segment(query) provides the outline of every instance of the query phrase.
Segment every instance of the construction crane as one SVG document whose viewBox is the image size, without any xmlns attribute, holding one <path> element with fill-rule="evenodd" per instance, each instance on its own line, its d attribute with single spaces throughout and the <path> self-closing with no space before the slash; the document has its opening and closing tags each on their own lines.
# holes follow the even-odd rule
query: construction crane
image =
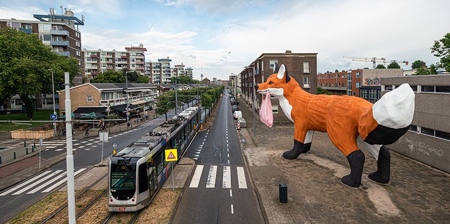
<svg viewBox="0 0 450 224">
<path fill-rule="evenodd" d="M 373 68 L 377 68 L 376 67 L 377 62 L 382 63 L 384 64 L 389 63 L 389 64 L 394 62 L 399 63 L 403 63 L 406 65 L 408 65 L 409 62 L 405 60 L 402 61 L 398 60 L 388 60 L 384 58 L 370 57 L 372 58 L 364 57 L 348 57 L 344 56 L 343 58 L 352 59 L 352 61 L 356 61 L 371 62 L 373 63 Z"/>
</svg>

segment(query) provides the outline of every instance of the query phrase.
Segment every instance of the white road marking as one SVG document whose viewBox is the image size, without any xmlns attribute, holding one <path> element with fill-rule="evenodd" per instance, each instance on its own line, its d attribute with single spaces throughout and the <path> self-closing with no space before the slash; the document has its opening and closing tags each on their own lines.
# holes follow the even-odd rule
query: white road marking
<svg viewBox="0 0 450 224">
<path fill-rule="evenodd" d="M 199 183 L 203 169 L 204 166 L 202 165 L 197 165 L 197 166 L 192 179 L 190 184 L 190 188 L 198 188 Z"/>
<path fill-rule="evenodd" d="M 0 196 L 4 196 L 24 186 L 29 184 L 30 183 L 31 183 L 37 179 L 49 173 L 50 173 L 50 171 L 46 171 L 41 174 L 25 182 L 23 182 L 23 183 L 12 188 L 7 191 L 3 192 Z"/>
<path fill-rule="evenodd" d="M 212 165 L 210 168 L 208 175 L 207 181 L 206 188 L 214 188 L 215 186 L 217 170 L 217 166 L 216 165 Z"/>
<path fill-rule="evenodd" d="M 247 189 L 247 186 L 245 174 L 243 167 L 237 167 L 238 184 L 240 189 Z"/>
<path fill-rule="evenodd" d="M 222 187 L 225 188 L 231 188 L 231 177 L 230 166 L 224 166 L 223 169 L 223 182 Z"/>
</svg>

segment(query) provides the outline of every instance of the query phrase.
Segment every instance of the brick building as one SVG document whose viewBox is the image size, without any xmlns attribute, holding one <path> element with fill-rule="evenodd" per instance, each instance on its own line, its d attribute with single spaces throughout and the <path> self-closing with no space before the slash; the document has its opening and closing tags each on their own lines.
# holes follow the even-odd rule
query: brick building
<svg viewBox="0 0 450 224">
<path fill-rule="evenodd" d="M 265 81 L 273 72 L 274 67 L 276 63 L 285 65 L 288 71 L 288 74 L 296 80 L 304 90 L 313 94 L 317 93 L 317 53 L 292 53 L 289 49 L 284 53 L 263 53 L 238 74 L 240 81 L 240 100 L 250 104 L 255 108 L 256 112 L 259 112 L 260 105 L 262 101 L 262 96 L 255 91 L 254 87 L 254 83 L 258 84 Z M 272 100 L 272 108 L 274 117 L 274 121 L 290 121 L 284 114 L 279 107 L 279 103 L 278 100 Z"/>
</svg>

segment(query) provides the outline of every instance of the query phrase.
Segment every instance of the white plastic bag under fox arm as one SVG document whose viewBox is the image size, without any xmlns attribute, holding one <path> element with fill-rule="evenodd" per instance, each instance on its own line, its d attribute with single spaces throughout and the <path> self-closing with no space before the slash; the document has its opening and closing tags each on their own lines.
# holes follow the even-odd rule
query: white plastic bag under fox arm
<svg viewBox="0 0 450 224">
<path fill-rule="evenodd" d="M 272 127 L 273 123 L 273 115 L 272 108 L 269 91 L 267 91 L 265 97 L 263 97 L 262 104 L 261 103 L 260 113 L 259 111 L 261 122 L 262 122 L 269 127 Z"/>
</svg>

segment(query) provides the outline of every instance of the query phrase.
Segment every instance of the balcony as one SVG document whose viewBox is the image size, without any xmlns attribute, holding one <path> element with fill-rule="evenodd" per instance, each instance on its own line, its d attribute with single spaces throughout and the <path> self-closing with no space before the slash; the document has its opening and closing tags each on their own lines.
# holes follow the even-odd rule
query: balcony
<svg viewBox="0 0 450 224">
<path fill-rule="evenodd" d="M 70 52 L 66 51 L 63 51 L 59 52 L 54 52 L 62 56 L 70 57 Z"/>
<path fill-rule="evenodd" d="M 25 33 L 30 34 L 32 33 L 32 29 L 30 28 L 19 28 L 19 31 L 21 31 Z"/>
<path fill-rule="evenodd" d="M 53 35 L 65 36 L 69 36 L 69 32 L 66 30 L 56 30 L 52 29 L 51 31 L 50 29 L 50 34 Z"/>
<path fill-rule="evenodd" d="M 67 41 L 50 41 L 50 44 L 53 46 L 67 46 L 65 47 L 69 46 L 69 42 Z"/>
</svg>

